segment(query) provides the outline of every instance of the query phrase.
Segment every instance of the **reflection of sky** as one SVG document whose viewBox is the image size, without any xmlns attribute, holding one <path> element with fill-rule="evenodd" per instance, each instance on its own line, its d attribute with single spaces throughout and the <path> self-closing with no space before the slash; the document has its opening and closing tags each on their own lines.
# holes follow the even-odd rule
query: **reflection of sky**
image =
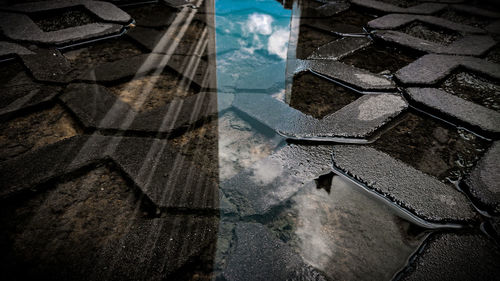
<svg viewBox="0 0 500 281">
<path fill-rule="evenodd" d="M 216 23 L 217 73 L 219 88 L 223 90 L 236 86 L 239 81 L 251 79 L 255 77 L 272 77 L 276 81 L 276 75 L 282 76 L 283 84 L 278 87 L 284 89 L 285 69 L 285 64 L 289 34 L 289 26 L 291 11 L 284 9 L 278 1 L 274 0 L 216 0 Z M 267 67 L 274 64 L 276 67 Z M 264 81 L 255 81 L 256 84 Z M 269 75 L 262 73 L 268 71 Z"/>
</svg>

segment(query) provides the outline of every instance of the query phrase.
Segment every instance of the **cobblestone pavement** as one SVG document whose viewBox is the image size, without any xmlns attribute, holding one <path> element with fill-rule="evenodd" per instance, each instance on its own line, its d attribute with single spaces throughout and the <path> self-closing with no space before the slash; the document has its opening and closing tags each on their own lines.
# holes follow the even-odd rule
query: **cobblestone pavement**
<svg viewBox="0 0 500 281">
<path fill-rule="evenodd" d="M 0 14 L 0 133 L 0 239 L 2 276 L 7 280 L 374 280 L 500 280 L 500 6 L 494 1 L 438 0 L 260 0 L 199 0 L 121 1 L 59 0 L 55 1 L 0 1 Z"/>
</svg>

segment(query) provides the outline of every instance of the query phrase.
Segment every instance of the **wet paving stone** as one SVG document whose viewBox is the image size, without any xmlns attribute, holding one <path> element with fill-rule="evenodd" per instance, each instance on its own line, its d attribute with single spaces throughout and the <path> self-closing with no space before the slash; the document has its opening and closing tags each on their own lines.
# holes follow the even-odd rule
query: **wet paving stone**
<svg viewBox="0 0 500 281">
<path fill-rule="evenodd" d="M 500 85 L 492 80 L 470 72 L 459 72 L 453 74 L 440 84 L 440 88 L 463 99 L 473 102 L 477 104 L 493 110 L 500 111 Z"/>
<path fill-rule="evenodd" d="M 499 280 L 499 270 L 497 265 L 500 260 L 500 254 L 498 245 L 481 235 L 473 233 L 442 233 L 430 238 L 424 247 L 423 251 L 412 263 L 408 271 L 400 275 L 399 280 Z"/>
<path fill-rule="evenodd" d="M 500 63 L 500 45 L 497 45 L 491 49 L 487 54 L 486 56 L 486 60 L 491 61 L 495 63 Z"/>
<path fill-rule="evenodd" d="M 21 116 L 3 123 L 0 127 L 1 134 L 0 141 L 0 160 L 4 161 L 8 159 L 13 158 L 30 151 L 33 151 L 39 148 L 82 133 L 81 129 L 71 116 L 59 105 L 57 105 L 51 108 L 32 113 L 26 116 Z"/>
<path fill-rule="evenodd" d="M 311 26 L 330 32 L 341 35 L 344 34 L 364 34 L 365 32 L 364 28 L 366 27 L 368 22 L 377 17 L 373 14 L 359 9 L 354 8 L 350 8 L 331 17 L 326 18 L 322 18 L 304 19 L 302 22 L 306 23 Z"/>
<path fill-rule="evenodd" d="M 386 132 L 375 142 L 371 146 L 392 156 L 423 172 L 433 176 L 446 183 L 447 179 L 456 180 L 463 177 L 468 174 L 489 146 L 490 142 L 465 131 L 460 131 L 455 128 L 446 126 L 428 117 L 420 116 L 414 113 L 407 113 L 397 125 Z"/>
<path fill-rule="evenodd" d="M 397 0 L 377 0 L 384 3 L 386 3 L 391 4 L 399 7 L 406 8 L 417 5 L 421 3 L 421 1 L 415 0 L 401 0 L 403 1 Z"/>
<path fill-rule="evenodd" d="M 356 67 L 368 70 L 374 73 L 381 73 L 386 74 L 395 73 L 396 71 L 412 62 L 418 58 L 420 54 L 415 52 L 401 50 L 400 48 L 396 48 L 391 46 L 387 46 L 376 43 L 355 52 L 341 59 L 341 62 L 352 65 Z"/>
<path fill-rule="evenodd" d="M 403 28 L 401 31 L 411 36 L 419 38 L 424 40 L 433 42 L 445 45 L 448 45 L 457 40 L 461 37 L 459 33 L 448 30 L 427 24 L 422 23 L 418 22 L 414 22 Z"/>
<path fill-rule="evenodd" d="M 440 17 L 446 19 L 450 21 L 481 28 L 483 28 L 490 24 L 493 20 L 490 18 L 486 18 L 485 16 L 468 14 L 464 11 L 457 10 L 451 9 L 447 9 L 437 15 Z"/>
<path fill-rule="evenodd" d="M 499 177 L 500 171 L 499 173 L 498 161 L 500 157 L 500 144 L 497 140 L 489 149 L 465 181 L 465 183 L 471 195 L 477 200 L 482 207 L 496 214 L 500 214 L 500 200 L 499 196 L 500 192 Z"/>
<path fill-rule="evenodd" d="M 129 7 L 125 7 L 124 10 L 132 16 L 136 22 L 137 26 L 152 27 L 156 27 L 156 28 L 169 26 L 173 21 L 175 17 L 176 10 L 166 5 L 160 4 L 154 4 L 152 5 L 133 5 Z"/>
<path fill-rule="evenodd" d="M 321 119 L 325 116 L 330 114 L 353 102 L 362 95 L 353 91 L 310 73 L 303 73 L 295 76 L 293 80 L 292 91 L 289 105 L 294 108 L 299 110 L 304 113 L 312 116 L 317 119 Z"/>
</svg>

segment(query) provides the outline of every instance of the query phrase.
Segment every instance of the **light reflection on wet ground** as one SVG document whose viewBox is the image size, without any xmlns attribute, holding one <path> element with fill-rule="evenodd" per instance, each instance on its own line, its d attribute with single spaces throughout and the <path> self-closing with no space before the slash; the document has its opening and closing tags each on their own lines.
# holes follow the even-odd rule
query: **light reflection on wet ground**
<svg viewBox="0 0 500 281">
<path fill-rule="evenodd" d="M 310 156 L 316 168 L 307 167 L 308 159 L 291 160 L 281 156 L 270 156 L 273 152 L 282 149 L 279 136 L 261 129 L 265 128 L 256 122 L 242 120 L 236 113 L 230 111 L 219 116 L 219 159 L 221 190 L 236 212 L 221 213 L 216 264 L 222 275 L 229 279 L 232 272 L 244 272 L 248 264 L 242 263 L 235 267 L 235 263 L 226 261 L 238 260 L 242 245 L 235 246 L 234 225 L 255 220 L 264 224 L 273 235 L 291 248 L 307 264 L 317 269 L 331 280 L 388 280 L 406 265 L 407 260 L 418 248 L 427 235 L 423 232 L 413 231 L 416 227 L 398 217 L 391 208 L 374 199 L 352 183 L 328 172 L 331 165 L 327 154 L 323 161 Z M 246 90 L 238 89 L 238 82 L 249 79 L 258 88 L 258 84 L 267 82 L 254 79 L 255 73 L 264 72 L 260 78 L 283 82 L 282 86 L 269 93 L 279 100 L 284 101 L 285 66 L 287 53 L 286 45 L 288 41 L 291 13 L 275 1 L 216 1 L 217 45 L 217 72 L 219 91 L 219 104 Z M 257 255 L 253 258 L 256 264 L 261 257 Z M 246 276 L 240 276 L 240 280 L 244 280 Z M 299 156 L 309 157 L 307 153 Z M 300 166 L 289 167 L 295 163 Z"/>
</svg>

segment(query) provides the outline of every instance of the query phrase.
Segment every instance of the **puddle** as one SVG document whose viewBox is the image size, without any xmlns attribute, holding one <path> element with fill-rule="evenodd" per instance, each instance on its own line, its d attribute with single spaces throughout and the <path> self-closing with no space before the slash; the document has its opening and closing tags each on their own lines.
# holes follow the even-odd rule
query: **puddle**
<svg viewBox="0 0 500 281">
<path fill-rule="evenodd" d="M 40 28 L 43 32 L 48 32 L 89 24 L 98 22 L 98 18 L 92 14 L 82 7 L 80 8 L 76 8 L 60 10 L 56 10 L 49 12 L 43 12 L 32 14 L 31 13 L 30 17 Z"/>
<path fill-rule="evenodd" d="M 19 117 L 4 123 L 0 125 L 0 162 L 12 158 L 13 158 L 30 151 L 33 151 L 39 148 L 82 133 L 82 131 L 69 114 L 60 105 L 56 105 L 51 108 L 32 113 L 26 116 Z"/>
<path fill-rule="evenodd" d="M 292 92 L 289 105 L 294 108 L 299 110 L 304 113 L 312 116 L 317 119 L 320 119 L 327 115 L 337 111 L 348 104 L 354 101 L 361 96 L 353 91 L 331 82 L 325 79 L 308 72 L 296 75 L 293 80 Z"/>
<path fill-rule="evenodd" d="M 194 95 L 200 91 L 197 89 L 186 79 L 169 71 L 164 71 L 163 73 L 156 75 L 151 75 L 135 79 L 126 83 L 107 88 L 111 91 L 110 92 L 116 95 L 123 101 L 127 103 L 137 112 L 147 112 L 165 105 L 171 102 L 175 99 L 182 99 Z"/>
<path fill-rule="evenodd" d="M 331 174 L 322 175 L 315 183 L 306 184 L 291 200 L 290 207 L 284 210 L 270 221 L 268 225 L 279 238 L 290 246 L 309 264 L 323 272 L 332 280 L 390 280 L 394 274 L 406 265 L 406 261 L 417 248 L 426 236 L 424 232 L 414 231 L 417 227 L 401 219 L 393 213 L 391 209 L 370 197 L 352 183 L 338 176 Z"/>
<path fill-rule="evenodd" d="M 491 143 L 470 133 L 451 127 L 446 126 L 426 116 L 420 116 L 411 112 L 406 114 L 396 126 L 386 132 L 375 142 L 371 146 L 390 155 L 423 172 L 433 176 L 446 183 L 449 179 L 454 181 L 468 174 L 472 169 L 480 157 L 484 154 Z"/>
<path fill-rule="evenodd" d="M 68 51 L 63 54 L 65 58 L 69 61 L 71 66 L 73 69 L 84 70 L 97 65 L 139 55 L 144 53 L 140 48 L 128 40 L 120 38 L 121 39 L 111 39 L 104 41 L 98 42 L 90 46 Z"/>
<path fill-rule="evenodd" d="M 269 131 L 256 130 L 255 125 L 244 120 L 233 112 L 228 112 L 219 117 L 219 163 L 220 181 L 226 180 L 245 170 L 250 168 L 253 164 L 259 160 L 269 156 L 275 150 L 279 147 L 281 140 L 277 135 Z"/>
<path fill-rule="evenodd" d="M 414 37 L 433 42 L 443 45 L 448 45 L 462 37 L 459 33 L 428 24 L 416 21 L 409 24 L 401 29 L 402 32 Z"/>
<path fill-rule="evenodd" d="M 14 206 L 2 204 L 1 212 L 2 228 L 1 232 L 2 265 L 5 276 L 27 277 L 44 276 L 57 280 L 62 277 L 82 274 L 82 269 L 89 274 L 89 269 L 95 267 L 102 258 L 101 254 L 110 243 L 117 242 L 129 229 L 131 219 L 147 216 L 136 208 L 139 203 L 128 183 L 115 171 L 111 167 L 101 166 L 69 181 L 48 186 L 49 190 L 36 195 Z"/>
<path fill-rule="evenodd" d="M 455 95 L 461 98 L 497 111 L 500 111 L 500 85 L 488 79 L 472 73 L 464 72 L 459 72 L 453 74 L 440 85 L 441 88 L 447 92 Z"/>
<path fill-rule="evenodd" d="M 341 62 L 352 65 L 356 67 L 368 70 L 374 73 L 387 74 L 391 74 L 414 61 L 419 57 L 419 53 L 407 51 L 395 47 L 382 45 L 376 42 L 369 46 L 355 52 L 341 59 Z"/>
</svg>

